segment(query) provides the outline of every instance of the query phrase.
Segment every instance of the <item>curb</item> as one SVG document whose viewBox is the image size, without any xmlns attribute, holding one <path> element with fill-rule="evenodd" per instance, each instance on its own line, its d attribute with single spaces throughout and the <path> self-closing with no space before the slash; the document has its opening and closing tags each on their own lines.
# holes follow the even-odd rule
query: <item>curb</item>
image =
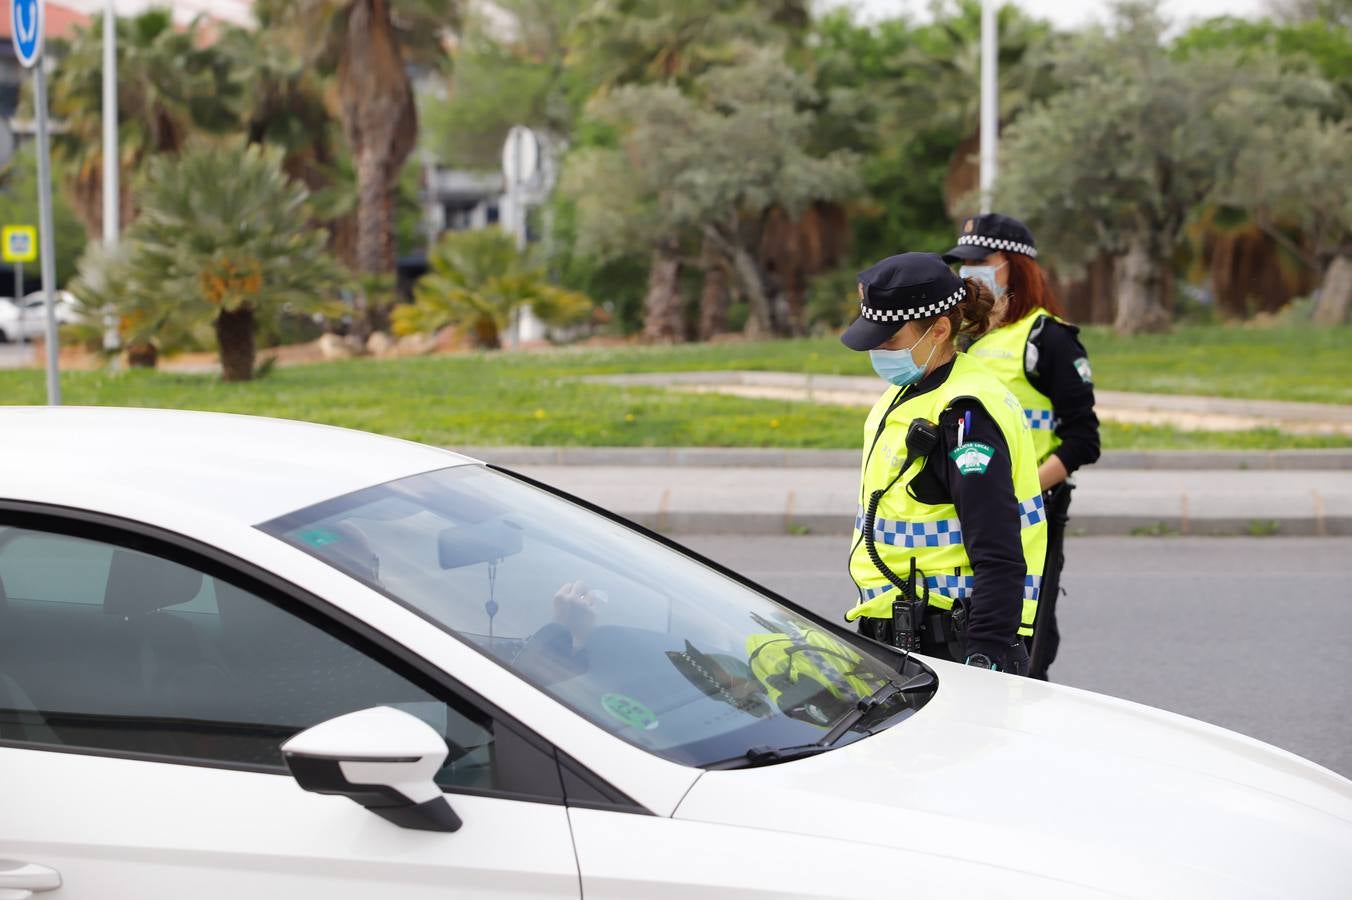
<svg viewBox="0 0 1352 900">
<path fill-rule="evenodd" d="M 1352 536 L 1352 516 L 1327 517 L 1321 520 L 1310 517 L 1259 519 L 1223 517 L 1182 520 L 1179 516 L 1085 515 L 1071 516 L 1068 533 L 1072 537 L 1140 536 L 1145 537 L 1205 536 L 1210 537 L 1337 537 Z M 822 536 L 846 539 L 852 534 L 850 518 L 837 515 L 809 514 L 790 518 L 781 513 L 755 512 L 630 512 L 615 510 L 620 515 L 665 535 L 730 535 L 765 537 L 780 536 Z"/>
<path fill-rule="evenodd" d="M 833 449 L 588 447 L 464 447 L 451 450 L 503 466 L 696 467 L 723 468 L 858 468 L 860 460 L 859 450 Z M 1095 465 L 1099 469 L 1130 470 L 1253 470 L 1320 471 L 1352 470 L 1352 449 L 1305 449 L 1265 451 L 1106 451 Z"/>
</svg>

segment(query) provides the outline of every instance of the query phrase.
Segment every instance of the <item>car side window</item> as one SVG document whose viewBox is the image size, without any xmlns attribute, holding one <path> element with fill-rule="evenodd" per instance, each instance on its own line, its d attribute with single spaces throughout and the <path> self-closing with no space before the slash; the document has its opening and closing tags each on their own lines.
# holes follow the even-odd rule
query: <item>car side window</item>
<svg viewBox="0 0 1352 900">
<path fill-rule="evenodd" d="M 449 789 L 492 790 L 500 787 L 495 721 L 467 703 L 440 698 L 328 630 L 252 592 L 169 559 L 84 537 L 0 526 L 0 741 L 141 755 L 244 768 L 285 768 L 279 745 L 301 730 L 347 712 L 382 705 L 401 709 L 425 721 L 447 739 L 449 755 L 437 781 Z"/>
</svg>

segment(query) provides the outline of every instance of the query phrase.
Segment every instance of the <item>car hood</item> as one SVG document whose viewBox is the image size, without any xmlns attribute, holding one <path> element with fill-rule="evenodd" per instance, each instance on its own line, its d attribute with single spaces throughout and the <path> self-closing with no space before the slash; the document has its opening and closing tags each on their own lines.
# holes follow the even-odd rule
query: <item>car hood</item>
<svg viewBox="0 0 1352 900">
<path fill-rule="evenodd" d="M 921 710 L 884 731 L 818 756 L 761 768 L 704 773 L 678 808 L 675 817 L 845 839 L 867 848 L 894 848 L 1047 877 L 1084 889 L 1140 897 L 1345 897 L 1352 884 L 1352 782 L 1290 753 L 1226 730 L 1152 708 L 1075 689 L 928 660 L 941 677 L 938 693 Z"/>
</svg>

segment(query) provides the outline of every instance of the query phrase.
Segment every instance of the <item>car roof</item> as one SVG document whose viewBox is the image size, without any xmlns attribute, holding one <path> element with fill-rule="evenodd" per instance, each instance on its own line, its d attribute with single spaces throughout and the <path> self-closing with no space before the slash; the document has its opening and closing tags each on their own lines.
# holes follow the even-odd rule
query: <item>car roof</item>
<svg viewBox="0 0 1352 900">
<path fill-rule="evenodd" d="M 354 490 L 427 471 L 475 462 L 451 451 L 359 431 L 297 421 L 217 413 L 154 409 L 56 407 L 0 407 L 0 497 L 85 508 L 150 522 L 163 521 L 165 510 L 195 510 L 198 515 L 249 526 Z"/>
</svg>

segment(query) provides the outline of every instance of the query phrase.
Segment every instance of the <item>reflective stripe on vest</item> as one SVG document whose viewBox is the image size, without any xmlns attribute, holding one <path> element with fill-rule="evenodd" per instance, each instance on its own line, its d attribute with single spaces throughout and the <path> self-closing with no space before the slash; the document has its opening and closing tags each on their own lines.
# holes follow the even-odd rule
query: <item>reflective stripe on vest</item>
<svg viewBox="0 0 1352 900">
<path fill-rule="evenodd" d="M 963 543 L 960 519 L 954 518 L 925 522 L 906 522 L 875 517 L 874 527 L 875 541 L 892 546 L 915 547 L 936 547 Z M 1019 503 L 1021 527 L 1026 528 L 1045 520 L 1045 507 L 1042 493 Z M 856 531 L 862 531 L 865 511 L 861 508 L 857 513 L 855 527 Z"/>
<path fill-rule="evenodd" d="M 1020 320 L 992 330 L 973 343 L 968 352 L 983 363 L 1002 380 L 1023 406 L 1029 426 L 1033 431 L 1034 448 L 1039 462 L 1047 458 L 1061 443 L 1054 430 L 1058 423 L 1050 399 L 1032 386 L 1027 377 L 1029 342 L 1033 329 L 1044 316 L 1061 321 L 1042 309 L 1036 309 Z"/>
<path fill-rule="evenodd" d="M 986 366 L 959 352 L 946 381 L 933 390 L 901 402 L 889 417 L 875 445 L 874 439 L 883 415 L 898 395 L 897 389 L 888 390 L 875 406 L 866 423 L 861 499 L 892 484 L 905 457 L 905 436 L 911 421 L 919 416 L 936 423 L 957 398 L 977 400 L 997 424 L 1009 450 L 1015 496 L 1025 498 L 1019 505 L 1022 547 L 1028 579 L 1025 584 L 1021 634 L 1030 634 L 1046 553 L 1046 516 L 1039 482 L 1032 434 L 1019 401 Z M 889 569 L 904 578 L 913 559 L 931 587 L 930 604 L 943 609 L 951 608 L 954 599 L 965 599 L 971 594 L 973 569 L 965 546 L 962 526 L 953 503 L 927 504 L 912 497 L 906 489 L 912 470 L 882 497 L 873 528 L 877 551 Z M 866 600 L 892 588 L 889 581 L 871 562 L 862 543 L 863 514 L 860 510 L 854 526 L 855 549 L 850 560 L 850 573 Z M 862 614 L 888 617 L 886 605 Z"/>
<path fill-rule="evenodd" d="M 946 610 L 951 610 L 955 601 L 965 601 L 971 597 L 975 584 L 975 576 L 959 574 L 944 576 L 926 576 L 925 581 L 930 590 L 929 605 Z M 1025 579 L 1019 633 L 1023 637 L 1031 637 L 1042 583 L 1042 575 L 1028 575 Z M 863 590 L 863 599 L 867 601 L 895 590 L 894 586 L 889 583 L 880 587 Z"/>
<path fill-rule="evenodd" d="M 1055 418 L 1054 410 L 1049 409 L 1041 410 L 1025 409 L 1024 413 L 1029 426 L 1033 430 L 1039 430 L 1054 431 L 1060 421 Z"/>
</svg>

